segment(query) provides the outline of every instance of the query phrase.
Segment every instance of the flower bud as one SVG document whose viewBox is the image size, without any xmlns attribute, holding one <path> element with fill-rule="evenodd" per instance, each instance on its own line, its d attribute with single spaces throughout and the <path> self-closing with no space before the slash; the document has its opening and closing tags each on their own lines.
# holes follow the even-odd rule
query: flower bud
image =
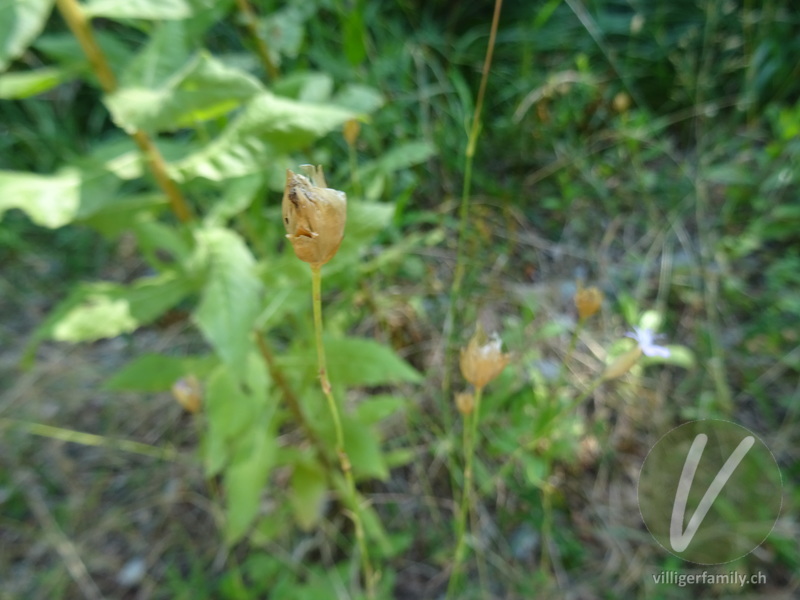
<svg viewBox="0 0 800 600">
<path fill-rule="evenodd" d="M 603 300 L 603 293 L 596 287 L 593 286 L 588 288 L 579 288 L 574 297 L 574 302 L 580 319 L 582 320 L 591 317 L 599 311 Z"/>
<path fill-rule="evenodd" d="M 488 339 L 479 324 L 476 332 L 470 340 L 466 348 L 462 348 L 460 356 L 460 368 L 465 379 L 477 388 L 482 388 L 497 377 L 509 363 L 510 355 L 501 353 L 501 341 L 496 332 Z"/>
<path fill-rule="evenodd" d="M 199 380 L 193 375 L 189 375 L 180 379 L 175 382 L 171 389 L 173 396 L 182 407 L 189 413 L 195 414 L 199 411 L 201 407 L 202 389 Z"/>
<path fill-rule="evenodd" d="M 465 416 L 470 414 L 473 412 L 475 404 L 473 394 L 469 392 L 460 392 L 455 394 L 455 401 L 458 411 Z"/>
<path fill-rule="evenodd" d="M 346 196 L 343 192 L 326 187 L 322 166 L 316 168 L 310 165 L 303 165 L 304 170 L 309 174 L 311 179 L 288 170 L 282 205 L 283 221 L 290 241 L 298 258 L 315 266 L 320 266 L 326 263 L 335 255 L 343 239 L 346 216 Z"/>
</svg>

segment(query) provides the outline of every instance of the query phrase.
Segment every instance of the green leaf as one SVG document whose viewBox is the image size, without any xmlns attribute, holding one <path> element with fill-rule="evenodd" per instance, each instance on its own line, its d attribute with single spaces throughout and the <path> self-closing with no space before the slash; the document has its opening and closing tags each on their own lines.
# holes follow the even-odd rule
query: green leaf
<svg viewBox="0 0 800 600">
<path fill-rule="evenodd" d="M 17 208 L 23 210 L 33 222 L 44 227 L 57 228 L 71 222 L 76 218 L 88 216 L 113 200 L 118 183 L 117 179 L 105 172 L 85 172 L 75 168 L 67 167 L 51 175 L 45 175 L 13 171 L 0 171 L 0 218 L 8 209 Z"/>
<path fill-rule="evenodd" d="M 225 182 L 224 192 L 222 196 L 210 209 L 205 219 L 206 225 L 223 225 L 231 218 L 245 210 L 251 203 L 254 197 L 261 189 L 264 183 L 262 175 L 258 173 L 234 179 Z"/>
<path fill-rule="evenodd" d="M 155 29 L 145 45 L 128 63 L 119 78 L 119 87 L 124 88 L 132 87 L 155 88 L 161 86 L 167 79 L 181 69 L 188 61 L 193 48 L 186 30 L 186 21 L 161 21 L 155 25 Z"/>
<path fill-rule="evenodd" d="M 130 286 L 125 286 L 109 283 L 100 283 L 80 288 L 81 301 L 67 311 L 52 326 L 50 333 L 52 340 L 74 342 L 93 341 L 131 332 L 142 325 L 151 322 L 185 297 L 192 290 L 187 281 L 172 274 L 166 274 L 156 277 L 139 279 Z"/>
<path fill-rule="evenodd" d="M 129 362 L 104 383 L 104 389 L 114 391 L 156 392 L 169 390 L 175 382 L 181 378 L 191 374 L 201 377 L 205 376 L 217 363 L 216 359 L 209 355 L 180 357 L 149 353 L 141 355 Z"/>
<path fill-rule="evenodd" d="M 301 529 L 308 531 L 314 527 L 322 516 L 322 511 L 327 493 L 327 482 L 324 470 L 316 462 L 304 461 L 296 464 L 291 477 L 290 485 L 291 489 L 290 500 L 294 516 Z"/>
<path fill-rule="evenodd" d="M 117 237 L 124 232 L 132 228 L 138 232 L 136 224 L 145 221 L 149 218 L 154 220 L 156 214 L 167 208 L 168 202 L 165 194 L 156 192 L 117 197 L 114 202 L 102 207 L 87 217 L 76 219 L 76 221 L 94 229 L 106 237 L 112 239 Z"/>
<path fill-rule="evenodd" d="M 390 204 L 359 202 L 349 202 L 347 220 L 344 239 L 335 257 L 326 267 L 326 276 L 339 271 L 351 271 L 350 266 L 354 262 L 359 261 L 364 252 L 369 249 L 371 243 L 377 234 L 388 227 L 394 214 L 395 206 Z"/>
<path fill-rule="evenodd" d="M 357 66 L 363 61 L 366 56 L 365 28 L 363 18 L 363 7 L 356 7 L 356 10 L 343 11 L 340 13 L 342 18 L 342 35 L 345 55 L 352 66 Z"/>
<path fill-rule="evenodd" d="M 29 363 L 39 343 L 45 339 L 74 342 L 89 341 L 115 336 L 132 331 L 141 325 L 151 322 L 185 297 L 192 289 L 190 282 L 174 273 L 165 273 L 156 277 L 141 278 L 129 286 L 106 282 L 83 284 L 75 287 L 67 298 L 57 305 L 32 335 L 23 354 L 23 363 Z"/>
<path fill-rule="evenodd" d="M 356 478 L 362 479 L 375 478 L 385 481 L 388 477 L 389 471 L 380 446 L 380 442 L 377 436 L 368 425 L 362 423 L 356 419 L 345 416 L 342 420 L 342 425 L 346 452 L 353 468 L 353 473 Z"/>
<path fill-rule="evenodd" d="M 267 482 L 271 470 L 275 463 L 277 444 L 275 437 L 267 428 L 267 423 L 257 423 L 248 429 L 232 462 L 225 471 L 224 482 L 226 498 L 226 513 L 225 538 L 228 545 L 234 544 L 245 534 L 257 515 L 262 491 Z"/>
<path fill-rule="evenodd" d="M 70 79 L 72 75 L 64 69 L 48 67 L 34 70 L 8 73 L 0 75 L 0 99 L 24 99 L 47 91 Z"/>
<path fill-rule="evenodd" d="M 254 427 L 261 427 L 260 422 L 264 419 L 268 424 L 275 411 L 275 404 L 270 404 L 267 395 L 268 378 L 264 365 L 259 356 L 251 353 L 246 360 L 246 377 L 240 377 L 225 365 L 219 365 L 210 375 L 205 386 L 206 395 L 205 406 L 208 428 L 204 450 L 204 464 L 207 477 L 215 476 L 238 451 L 240 443 Z"/>
<path fill-rule="evenodd" d="M 83 7 L 84 14 L 89 18 L 101 17 L 115 19 L 135 19 L 156 20 L 185 19 L 191 16 L 191 6 L 184 0 L 90 0 Z"/>
<path fill-rule="evenodd" d="M 362 402 L 357 408 L 356 414 L 360 422 L 367 424 L 375 424 L 406 408 L 408 401 L 404 398 L 387 395 L 375 395 Z"/>
<path fill-rule="evenodd" d="M 645 365 L 658 364 L 665 364 L 677 366 L 687 369 L 692 369 L 695 365 L 695 361 L 694 354 L 686 347 L 679 345 L 667 345 L 666 347 L 670 352 L 669 357 L 643 357 L 641 362 Z"/>
<path fill-rule="evenodd" d="M 106 103 L 116 123 L 125 130 L 170 131 L 195 125 L 201 122 L 217 118 L 237 108 L 248 99 L 263 91 L 263 87 L 258 80 L 243 71 L 228 66 L 207 54 L 200 54 L 184 68 L 157 87 L 134 86 L 122 88 L 106 97 Z M 154 55 L 153 71 L 159 69 L 160 55 Z"/>
<path fill-rule="evenodd" d="M 265 91 L 250 100 L 241 114 L 232 121 L 220 135 L 202 150 L 173 165 L 177 172 L 185 178 L 202 177 L 213 180 L 220 180 L 263 171 L 265 164 L 270 164 L 277 154 L 285 154 L 301 149 L 356 116 L 355 113 L 327 104 L 312 104 L 281 98 Z"/>
<path fill-rule="evenodd" d="M 34 41 L 33 47 L 71 72 L 83 71 L 94 79 L 94 75 L 88 60 L 76 38 L 71 33 L 46 33 Z M 110 65 L 113 72 L 122 72 L 126 65 L 131 60 L 131 53 L 128 47 L 120 40 L 119 36 L 100 30 L 94 30 L 94 36 Z"/>
<path fill-rule="evenodd" d="M 349 83 L 344 86 L 334 97 L 332 101 L 339 106 L 361 114 L 369 114 L 379 109 L 385 102 L 384 96 L 375 88 L 361 84 Z"/>
<path fill-rule="evenodd" d="M 204 336 L 223 360 L 236 372 L 241 373 L 251 342 L 252 330 L 262 302 L 262 286 L 256 272 L 254 259 L 244 242 L 235 232 L 222 228 L 207 228 L 196 231 L 197 242 L 200 253 L 205 255 L 209 266 L 208 276 L 199 305 L 194 314 L 194 319 Z"/>
<path fill-rule="evenodd" d="M 0 71 L 5 70 L 9 63 L 21 55 L 32 41 L 40 34 L 44 27 L 53 5 L 53 0 L 4 0 L 0 6 Z"/>
<path fill-rule="evenodd" d="M 328 369 L 332 382 L 337 385 L 353 386 L 362 385 L 380 385 L 404 382 L 419 382 L 422 378 L 418 372 L 387 346 L 370 339 L 352 338 L 342 338 L 334 339 L 326 337 L 324 341 L 327 355 Z"/>
</svg>

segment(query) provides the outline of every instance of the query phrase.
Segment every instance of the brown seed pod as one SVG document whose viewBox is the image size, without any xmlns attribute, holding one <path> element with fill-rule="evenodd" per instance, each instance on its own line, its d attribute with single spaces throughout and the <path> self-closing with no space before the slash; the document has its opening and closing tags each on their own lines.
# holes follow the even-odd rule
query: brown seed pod
<svg viewBox="0 0 800 600">
<path fill-rule="evenodd" d="M 326 187 L 322 166 L 303 165 L 302 168 L 310 175 L 310 179 L 288 170 L 282 204 L 283 221 L 290 241 L 298 258 L 314 266 L 320 266 L 328 262 L 336 253 L 343 238 L 346 219 L 346 196 L 343 192 Z"/>
<path fill-rule="evenodd" d="M 460 358 L 460 368 L 465 379 L 477 388 L 482 388 L 497 377 L 504 369 L 510 361 L 510 354 L 501 353 L 501 340 L 496 334 L 487 338 L 480 325 L 466 347 L 461 349 Z"/>
</svg>

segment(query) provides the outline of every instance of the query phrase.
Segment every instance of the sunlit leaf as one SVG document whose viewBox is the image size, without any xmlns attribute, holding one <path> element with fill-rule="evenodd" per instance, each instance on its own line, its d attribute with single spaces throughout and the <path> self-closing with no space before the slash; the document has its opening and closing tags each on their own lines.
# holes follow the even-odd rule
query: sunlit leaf
<svg viewBox="0 0 800 600">
<path fill-rule="evenodd" d="M 116 123 L 126 130 L 170 131 L 219 117 L 237 108 L 248 99 L 261 92 L 263 88 L 257 80 L 245 72 L 228 66 L 207 54 L 201 54 L 174 75 L 155 87 L 123 87 L 106 98 L 106 103 Z M 153 53 L 154 69 L 159 69 L 160 54 Z"/>
<path fill-rule="evenodd" d="M 124 19 L 141 19 L 150 20 L 185 19 L 191 16 L 191 5 L 185 0 L 89 0 L 82 8 L 88 18 L 98 17 Z"/>
<path fill-rule="evenodd" d="M 295 101 L 264 92 L 250 100 L 240 115 L 214 140 L 202 150 L 175 164 L 175 169 L 186 178 L 203 177 L 214 180 L 226 179 L 261 171 L 274 160 L 275 154 L 294 152 L 340 126 L 347 120 L 356 117 L 355 113 L 327 104 L 314 104 Z"/>
<path fill-rule="evenodd" d="M 0 218 L 8 209 L 17 208 L 23 210 L 35 224 L 51 228 L 61 227 L 77 218 L 91 215 L 105 205 L 113 201 L 118 181 L 105 172 L 85 172 L 75 168 L 64 168 L 55 174 L 47 175 L 13 171 L 0 171 L 0 189 L 4 190 L 0 198 Z"/>
</svg>

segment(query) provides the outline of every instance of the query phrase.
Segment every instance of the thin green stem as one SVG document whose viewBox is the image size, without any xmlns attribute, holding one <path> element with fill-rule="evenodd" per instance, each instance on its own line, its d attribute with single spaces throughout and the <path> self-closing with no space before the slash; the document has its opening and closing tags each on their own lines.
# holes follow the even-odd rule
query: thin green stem
<svg viewBox="0 0 800 600">
<path fill-rule="evenodd" d="M 363 573 L 367 596 L 370 600 L 375 598 L 375 575 L 372 568 L 365 536 L 360 506 L 357 500 L 357 494 L 350 461 L 344 446 L 344 437 L 339 410 L 333 394 L 327 373 L 326 358 L 322 335 L 323 328 L 321 294 L 321 265 L 311 264 L 312 278 L 312 295 L 314 324 L 320 382 L 322 391 L 325 396 L 334 425 L 336 440 L 336 451 L 347 487 L 348 503 L 351 507 L 350 516 L 353 521 L 360 553 Z"/>
<path fill-rule="evenodd" d="M 457 542 L 453 565 L 447 591 L 447 598 L 452 598 L 457 589 L 461 574 L 461 568 L 466 555 L 467 545 L 466 547 L 467 520 L 469 512 L 471 499 L 473 498 L 473 460 L 475 444 L 480 416 L 480 410 L 483 388 L 476 388 L 474 400 L 474 408 L 465 421 L 463 430 L 464 476 L 463 491 L 456 526 Z"/>
<path fill-rule="evenodd" d="M 464 249 L 469 215 L 469 202 L 472 180 L 473 162 L 481 128 L 481 118 L 488 80 L 492 62 L 502 4 L 502 0 L 495 0 L 494 11 L 481 79 L 466 148 L 465 165 L 461 199 L 459 210 L 459 224 L 454 277 L 450 292 L 449 305 L 444 327 L 445 361 L 442 385 L 445 423 L 449 431 L 451 423 L 451 409 L 449 404 L 451 380 L 450 369 L 456 304 L 460 296 L 465 269 L 465 253 Z"/>
<path fill-rule="evenodd" d="M 172 448 L 155 446 L 130 440 L 110 438 L 98 435 L 39 423 L 7 418 L 1 418 L 0 423 L 0 429 L 7 427 L 15 427 L 36 435 L 89 446 L 104 447 L 147 456 L 163 460 L 175 460 L 179 454 Z"/>
</svg>

